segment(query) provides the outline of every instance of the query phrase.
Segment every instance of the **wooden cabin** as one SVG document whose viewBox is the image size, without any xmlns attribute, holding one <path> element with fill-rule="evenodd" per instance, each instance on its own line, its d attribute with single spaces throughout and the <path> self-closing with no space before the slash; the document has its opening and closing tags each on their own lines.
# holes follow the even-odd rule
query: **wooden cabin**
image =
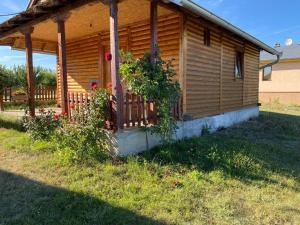
<svg viewBox="0 0 300 225">
<path fill-rule="evenodd" d="M 29 93 L 33 92 L 32 77 L 32 52 L 37 52 L 57 55 L 58 99 L 64 111 L 70 111 L 68 106 L 72 100 L 78 103 L 80 99 L 85 99 L 86 93 L 90 92 L 92 84 L 96 84 L 100 87 L 110 89 L 111 93 L 116 97 L 117 125 L 118 130 L 124 133 L 124 120 L 135 118 L 124 114 L 124 104 L 128 99 L 124 94 L 127 90 L 122 90 L 119 72 L 119 50 L 130 51 L 136 59 L 140 57 L 146 52 L 154 53 L 159 45 L 163 59 L 173 59 L 178 81 L 182 90 L 182 105 L 177 106 L 184 118 L 190 121 L 201 121 L 193 131 L 184 131 L 186 137 L 201 134 L 201 125 L 205 120 L 211 128 L 225 127 L 257 115 L 259 72 L 259 59 L 260 51 L 264 50 L 274 55 L 279 55 L 279 52 L 208 11 L 190 0 L 60 0 L 31 0 L 26 11 L 4 23 L 0 27 L 0 35 L 1 45 L 10 46 L 14 49 L 26 50 L 28 70 Z M 104 60 L 107 53 L 112 55 L 112 61 Z M 128 122 L 125 127 L 135 126 L 135 121 Z M 34 99 L 30 99 L 32 115 Z M 138 119 L 146 119 L 141 112 Z M 215 118 L 215 122 L 210 122 L 211 118 Z"/>
</svg>

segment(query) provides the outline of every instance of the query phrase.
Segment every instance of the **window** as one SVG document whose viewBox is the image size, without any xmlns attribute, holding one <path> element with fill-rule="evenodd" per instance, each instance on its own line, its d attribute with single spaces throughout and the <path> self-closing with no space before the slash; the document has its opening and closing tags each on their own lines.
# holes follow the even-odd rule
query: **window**
<svg viewBox="0 0 300 225">
<path fill-rule="evenodd" d="M 243 72 L 244 54 L 242 52 L 238 51 L 236 52 L 235 63 L 235 78 L 238 79 L 242 79 L 243 77 Z"/>
<path fill-rule="evenodd" d="M 265 67 L 263 70 L 263 81 L 270 81 L 271 80 L 272 70 L 272 66 L 267 66 L 269 67 Z"/>
<path fill-rule="evenodd" d="M 207 28 L 205 28 L 204 31 L 204 45 L 209 46 L 211 45 L 211 36 L 210 38 L 211 34 L 210 36 L 210 30 Z"/>
</svg>

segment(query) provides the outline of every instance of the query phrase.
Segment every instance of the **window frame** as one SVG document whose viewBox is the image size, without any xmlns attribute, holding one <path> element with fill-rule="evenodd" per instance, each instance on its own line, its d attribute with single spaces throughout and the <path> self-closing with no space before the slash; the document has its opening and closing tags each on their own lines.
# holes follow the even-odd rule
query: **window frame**
<svg viewBox="0 0 300 225">
<path fill-rule="evenodd" d="M 238 50 L 238 48 L 235 52 L 234 69 L 234 77 L 236 80 L 243 79 L 244 77 L 244 51 Z M 237 68 L 239 68 L 240 73 L 239 77 L 238 75 L 237 77 Z M 238 63 L 238 61 L 239 61 L 241 62 Z M 239 63 L 239 67 L 238 66 Z"/>
</svg>

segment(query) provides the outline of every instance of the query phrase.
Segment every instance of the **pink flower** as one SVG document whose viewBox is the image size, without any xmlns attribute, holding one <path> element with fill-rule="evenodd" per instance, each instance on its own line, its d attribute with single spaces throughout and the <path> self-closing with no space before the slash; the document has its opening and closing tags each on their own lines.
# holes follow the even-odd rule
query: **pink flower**
<svg viewBox="0 0 300 225">
<path fill-rule="evenodd" d="M 63 116 L 67 116 L 67 113 L 66 112 L 62 112 L 61 115 Z"/>
<path fill-rule="evenodd" d="M 57 114 L 55 114 L 54 117 L 55 120 L 58 120 L 59 119 L 59 115 Z"/>
</svg>

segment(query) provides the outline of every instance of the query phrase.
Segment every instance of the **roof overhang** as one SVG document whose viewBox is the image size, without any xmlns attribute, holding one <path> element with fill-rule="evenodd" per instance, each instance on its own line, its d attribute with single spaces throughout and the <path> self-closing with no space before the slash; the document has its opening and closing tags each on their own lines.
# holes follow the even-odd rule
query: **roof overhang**
<svg viewBox="0 0 300 225">
<path fill-rule="evenodd" d="M 50 0 L 42 2 L 41 3 L 36 0 L 31 0 L 26 11 L 21 13 L 5 22 L 0 25 L 0 39 L 18 31 L 22 26 L 32 26 L 42 21 L 54 17 L 57 13 L 61 13 L 64 9 L 66 11 L 93 2 L 100 0 Z M 161 0 L 165 3 L 172 3 L 185 9 L 194 14 L 198 15 L 227 30 L 241 37 L 257 46 L 261 49 L 275 55 L 279 55 L 282 54 L 273 48 L 254 37 L 228 22 L 190 0 Z M 107 2 L 107 0 L 102 0 L 103 3 Z"/>
</svg>

